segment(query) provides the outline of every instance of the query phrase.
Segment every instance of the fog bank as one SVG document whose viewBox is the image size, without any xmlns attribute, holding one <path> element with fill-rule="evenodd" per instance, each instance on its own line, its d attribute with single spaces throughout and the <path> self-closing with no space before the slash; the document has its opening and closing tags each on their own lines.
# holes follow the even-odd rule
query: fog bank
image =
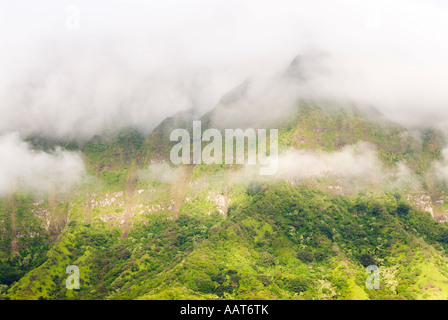
<svg viewBox="0 0 448 320">
<path fill-rule="evenodd" d="M 29 145 L 21 140 L 18 133 L 9 134 L 0 137 L 0 195 L 4 195 L 19 190 L 24 190 L 34 192 L 66 192 L 82 181 L 82 176 L 85 172 L 84 164 L 81 156 L 79 153 L 63 151 L 59 148 L 52 153 L 32 150 Z"/>
<path fill-rule="evenodd" d="M 0 70 L 0 132 L 18 131 L 24 134 L 39 132 L 59 136 L 90 136 L 100 132 L 106 127 L 136 126 L 147 132 L 165 118 L 178 111 L 194 108 L 204 112 L 213 108 L 224 94 L 248 78 L 265 79 L 282 72 L 298 53 L 313 58 L 304 60 L 302 67 L 308 77 L 301 94 L 335 99 L 351 99 L 360 104 L 373 105 L 392 118 L 406 125 L 423 125 L 448 118 L 448 92 L 445 87 L 448 82 L 448 37 L 447 4 L 441 1 L 396 0 L 392 1 L 319 0 L 311 2 L 302 0 L 258 1 L 216 1 L 170 0 L 161 2 L 127 1 L 93 1 L 79 0 L 72 3 L 50 0 L 43 0 L 38 3 L 30 1 L 24 3 L 4 2 L 0 5 Z M 290 101 L 269 99 L 271 111 L 280 109 Z M 261 99 L 251 99 L 247 108 L 256 109 Z M 243 109 L 237 117 L 243 118 L 255 115 Z"/>
</svg>

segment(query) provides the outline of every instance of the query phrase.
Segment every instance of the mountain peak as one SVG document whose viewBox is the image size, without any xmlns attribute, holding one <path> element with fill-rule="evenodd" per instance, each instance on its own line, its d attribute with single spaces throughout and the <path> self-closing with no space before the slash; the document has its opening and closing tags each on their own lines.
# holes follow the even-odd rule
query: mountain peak
<svg viewBox="0 0 448 320">
<path fill-rule="evenodd" d="M 287 68 L 283 75 L 283 78 L 300 80 L 304 80 L 305 79 L 304 75 L 303 64 L 303 57 L 300 55 L 296 55 Z"/>
<path fill-rule="evenodd" d="M 250 79 L 246 79 L 240 84 L 222 96 L 219 102 L 219 104 L 228 105 L 238 101 L 239 100 L 243 98 L 246 94 L 251 83 Z"/>
</svg>

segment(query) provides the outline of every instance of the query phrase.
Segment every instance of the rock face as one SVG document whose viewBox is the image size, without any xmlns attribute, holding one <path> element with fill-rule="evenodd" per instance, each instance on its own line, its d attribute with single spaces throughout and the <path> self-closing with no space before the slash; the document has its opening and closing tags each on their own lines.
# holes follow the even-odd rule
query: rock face
<svg viewBox="0 0 448 320">
<path fill-rule="evenodd" d="M 408 131 L 397 125 L 378 123 L 358 112 L 355 107 L 329 112 L 316 104 L 296 100 L 295 90 L 306 81 L 308 62 L 298 55 L 277 78 L 260 86 L 250 78 L 222 97 L 215 109 L 200 117 L 192 110 L 181 112 L 166 119 L 147 137 L 133 130 L 108 137 L 95 137 L 78 150 L 85 155 L 91 179 L 78 190 L 52 198 L 17 193 L 9 199 L 0 198 L 0 279 L 12 287 L 7 297 L 58 298 L 74 295 L 78 298 L 137 298 L 144 294 L 147 298 L 187 297 L 211 299 L 220 298 L 315 298 L 330 299 L 339 297 L 341 284 L 346 289 L 344 299 L 363 291 L 363 297 L 420 298 L 432 289 L 432 281 L 438 282 L 434 297 L 448 298 L 448 255 L 443 251 L 448 245 L 448 227 L 435 221 L 448 221 L 448 199 L 445 186 L 434 183 L 420 186 L 411 192 L 403 188 L 394 193 L 382 184 L 377 174 L 368 184 L 357 178 L 338 178 L 326 173 L 318 177 L 310 173 L 315 162 L 306 164 L 306 178 L 271 177 L 265 181 L 258 177 L 252 181 L 244 166 L 173 165 L 169 160 L 171 130 L 178 128 L 191 130 L 192 120 L 203 120 L 203 128 L 229 128 L 271 124 L 279 129 L 280 147 L 304 150 L 320 155 L 333 153 L 362 141 L 374 145 L 378 160 L 388 171 L 403 163 L 420 179 L 435 161 L 440 161 L 440 139 L 429 131 L 420 142 L 404 134 Z M 67 294 L 60 285 L 66 265 L 78 264 L 84 267 L 87 290 Z M 365 274 L 365 261 L 387 265 L 382 272 L 386 292 L 364 292 L 361 279 Z M 291 103 L 287 121 L 271 122 L 279 115 L 285 102 Z M 404 198 L 418 210 L 409 210 L 406 217 L 397 214 Z M 350 157 L 340 160 L 351 171 L 356 171 L 355 165 L 348 165 Z M 442 273 L 440 278 L 430 278 L 428 270 Z M 399 262 L 404 270 L 392 267 Z"/>
<path fill-rule="evenodd" d="M 303 57 L 299 55 L 297 55 L 292 61 L 289 66 L 284 73 L 283 76 L 284 79 L 296 81 L 304 81 L 305 77 L 303 67 Z"/>
<path fill-rule="evenodd" d="M 221 215 L 225 215 L 227 214 L 227 210 L 229 203 L 230 199 L 229 199 L 225 196 L 221 194 L 217 194 L 213 193 L 207 197 L 207 199 L 212 200 L 216 205 L 218 210 Z"/>
<path fill-rule="evenodd" d="M 250 79 L 246 79 L 246 80 L 236 87 L 224 95 L 223 95 L 218 104 L 220 106 L 224 108 L 229 107 L 230 107 L 235 103 L 244 99 L 246 96 L 251 83 Z"/>
<path fill-rule="evenodd" d="M 416 193 L 408 195 L 407 198 L 408 201 L 413 204 L 420 210 L 430 213 L 435 220 L 439 222 L 444 222 L 448 221 L 448 209 L 446 209 L 446 205 L 448 202 L 448 197 L 439 196 L 435 198 L 431 197 L 427 192 L 420 192 L 416 194 Z"/>
</svg>

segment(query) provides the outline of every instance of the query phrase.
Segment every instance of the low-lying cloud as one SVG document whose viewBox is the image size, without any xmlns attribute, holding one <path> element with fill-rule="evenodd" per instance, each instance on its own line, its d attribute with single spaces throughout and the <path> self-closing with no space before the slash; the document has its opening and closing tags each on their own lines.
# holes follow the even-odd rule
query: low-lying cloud
<svg viewBox="0 0 448 320">
<path fill-rule="evenodd" d="M 373 148 L 364 142 L 356 145 L 347 147 L 339 151 L 331 153 L 322 151 L 314 151 L 290 149 L 279 157 L 279 165 L 278 176 L 286 178 L 300 178 L 317 177 L 336 176 L 346 178 L 362 177 L 371 179 L 380 178 L 383 172 L 381 164 Z"/>
<path fill-rule="evenodd" d="M 437 178 L 442 181 L 448 182 L 448 148 L 444 148 L 446 149 L 442 150 L 442 154 L 443 160 L 439 161 L 434 164 L 435 173 Z"/>
<path fill-rule="evenodd" d="M 148 133 L 165 118 L 179 111 L 194 108 L 201 114 L 214 108 L 224 94 L 247 79 L 253 79 L 247 97 L 232 108 L 216 114 L 217 121 L 222 124 L 237 119 L 243 125 L 258 125 L 268 118 L 276 118 L 291 110 L 298 98 L 317 99 L 336 102 L 352 101 L 360 105 L 372 105 L 391 118 L 407 126 L 430 126 L 440 122 L 446 127 L 448 116 L 448 70 L 447 3 L 437 0 L 364 0 L 318 0 L 314 1 L 296 0 L 243 0 L 214 1 L 176 0 L 146 2 L 135 0 L 125 1 L 96 1 L 78 0 L 70 3 L 53 0 L 24 3 L 8 1 L 0 3 L 0 136 L 8 148 L 3 148 L 1 158 L 11 147 L 14 152 L 5 156 L 12 169 L 2 166 L 2 191 L 30 177 L 29 185 L 44 186 L 49 180 L 36 184 L 34 179 L 46 174 L 22 173 L 15 165 L 44 172 L 67 166 L 77 171 L 80 166 L 77 155 L 60 151 L 53 154 L 34 153 L 19 141 L 11 144 L 9 133 L 19 132 L 22 137 L 35 133 L 49 136 L 87 139 L 109 128 L 136 127 Z M 374 161 L 368 154 L 364 156 L 347 153 L 336 154 L 334 158 L 300 153 L 296 155 L 286 155 L 285 161 L 298 155 L 303 163 L 317 162 L 306 167 L 316 174 L 324 174 L 332 161 L 339 164 L 339 169 L 333 166 L 333 171 L 340 175 L 352 171 L 360 175 L 369 174 L 359 162 Z M 297 86 L 288 87 L 278 80 L 297 54 L 304 56 L 300 68 L 304 76 Z M 75 29 L 67 25 L 67 20 L 80 22 Z M 300 168 L 293 168 L 297 175 L 307 174 Z M 345 160 L 353 161 L 353 167 L 347 167 Z M 30 159 L 40 159 L 37 165 Z"/>
<path fill-rule="evenodd" d="M 58 149 L 51 153 L 40 151 L 35 151 L 25 142 L 21 140 L 18 133 L 6 134 L 0 137 L 0 195 L 4 195 L 19 190 L 24 190 L 34 192 L 66 192 L 82 181 L 82 177 L 85 171 L 83 160 L 79 153 L 65 151 Z"/>
<path fill-rule="evenodd" d="M 448 7 L 445 2 L 434 0 L 359 1 L 351 0 L 333 1 L 329 0 L 303 1 L 292 0 L 268 1 L 201 1 L 169 0 L 161 2 L 124 1 L 93 1 L 79 0 L 72 4 L 79 14 L 79 28 L 71 29 L 66 26 L 70 16 L 69 4 L 53 0 L 25 4 L 9 2 L 0 4 L 0 48 L 2 55 L 0 62 L 0 132 L 18 131 L 24 134 L 36 132 L 59 136 L 91 136 L 100 132 L 106 127 L 136 126 L 148 132 L 162 120 L 178 111 L 193 108 L 203 111 L 211 110 L 224 94 L 249 77 L 266 79 L 283 70 L 297 54 L 309 55 L 302 67 L 309 79 L 300 95 L 330 99 L 349 99 L 361 104 L 373 105 L 396 120 L 409 125 L 423 124 L 448 118 L 448 92 L 445 87 L 448 82 L 448 40 L 446 36 Z M 247 120 L 269 110 L 273 114 L 289 103 L 280 89 L 279 94 L 269 98 L 249 99 L 246 106 L 251 112 L 240 111 L 237 118 Z M 269 108 L 257 106 L 269 101 Z"/>
<path fill-rule="evenodd" d="M 139 179 L 143 181 L 154 181 L 171 184 L 178 180 L 181 173 L 183 169 L 180 167 L 173 167 L 165 163 L 155 163 L 148 166 L 147 168 L 139 170 L 138 175 Z"/>
<path fill-rule="evenodd" d="M 298 150 L 291 149 L 279 157 L 279 169 L 278 176 L 290 180 L 302 180 L 308 178 L 334 178 L 346 187 L 352 187 L 356 186 L 362 188 L 368 185 L 378 185 L 386 189 L 394 189 L 418 185 L 418 180 L 408 167 L 403 163 L 398 163 L 395 167 L 389 168 L 384 165 L 378 157 L 377 152 L 374 146 L 365 142 L 361 142 L 354 145 L 348 146 L 339 151 L 333 152 Z"/>
<path fill-rule="evenodd" d="M 359 143 L 347 146 L 340 150 L 333 152 L 318 151 L 291 148 L 281 151 L 278 157 L 278 171 L 274 176 L 266 177 L 266 181 L 274 179 L 283 179 L 293 183 L 301 183 L 309 180 L 324 179 L 325 184 L 334 185 L 346 190 L 363 190 L 369 187 L 379 187 L 383 190 L 394 190 L 406 188 L 418 188 L 420 184 L 419 180 L 411 170 L 403 163 L 399 163 L 393 167 L 389 167 L 385 166 L 378 156 L 376 148 L 372 144 L 365 142 L 359 142 Z M 254 166 L 246 166 L 239 181 L 243 182 L 253 179 L 260 179 Z"/>
</svg>

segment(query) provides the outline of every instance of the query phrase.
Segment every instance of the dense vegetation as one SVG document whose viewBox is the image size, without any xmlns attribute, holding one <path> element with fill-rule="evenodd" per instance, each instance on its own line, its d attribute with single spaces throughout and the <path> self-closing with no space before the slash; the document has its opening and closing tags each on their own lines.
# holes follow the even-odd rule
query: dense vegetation
<svg viewBox="0 0 448 320">
<path fill-rule="evenodd" d="M 330 179 L 293 181 L 239 178 L 240 168 L 221 165 L 171 166 L 163 162 L 169 149 L 163 142 L 170 127 L 185 118 L 169 118 L 148 138 L 133 129 L 81 143 L 66 143 L 65 147 L 83 152 L 91 179 L 70 194 L 37 195 L 19 191 L 0 199 L 0 297 L 4 299 L 405 299 L 448 298 L 448 223 L 435 221 L 428 212 L 420 211 L 408 197 L 408 189 L 335 192 Z M 439 159 L 442 141 L 437 132 L 429 130 L 423 133 L 421 143 L 411 137 L 404 137 L 401 128 L 392 125 L 384 127 L 364 120 L 360 114 L 347 112 L 327 114 L 315 107 L 303 106 L 295 120 L 281 128 L 280 141 L 282 146 L 333 151 L 362 140 L 378 145 L 380 156 L 386 165 L 392 166 L 403 160 L 423 178 L 431 161 Z M 80 290 L 68 290 L 64 284 L 68 276 L 65 272 L 68 265 L 79 266 L 81 285 Z M 365 267 L 376 264 L 380 269 L 380 290 L 368 290 L 365 284 L 368 274 Z M 49 149 L 55 143 L 33 137 L 33 146 Z M 444 186 L 428 184 L 422 192 L 443 191 Z"/>
<path fill-rule="evenodd" d="M 434 221 L 429 214 L 414 210 L 397 195 L 359 195 L 355 197 L 335 196 L 303 186 L 296 187 L 281 182 L 271 185 L 252 183 L 246 190 L 237 188 L 233 191 L 235 201 L 230 205 L 227 216 L 214 213 L 182 214 L 176 219 L 167 219 L 168 213 L 148 214 L 123 237 L 123 229 L 110 227 L 98 221 L 90 224 L 71 220 L 50 248 L 46 239 L 36 239 L 24 246 L 14 258 L 2 258 L 2 285 L 10 286 L 5 298 L 58 299 L 122 299 L 134 298 L 161 299 L 205 298 L 272 299 L 320 298 L 351 299 L 358 298 L 387 299 L 446 298 L 448 269 L 446 255 L 448 251 L 448 225 Z M 381 290 L 367 290 L 364 283 L 367 277 L 365 267 L 372 264 L 379 265 L 382 277 Z M 81 287 L 79 291 L 65 289 L 65 267 L 76 264 L 81 270 Z"/>
</svg>

